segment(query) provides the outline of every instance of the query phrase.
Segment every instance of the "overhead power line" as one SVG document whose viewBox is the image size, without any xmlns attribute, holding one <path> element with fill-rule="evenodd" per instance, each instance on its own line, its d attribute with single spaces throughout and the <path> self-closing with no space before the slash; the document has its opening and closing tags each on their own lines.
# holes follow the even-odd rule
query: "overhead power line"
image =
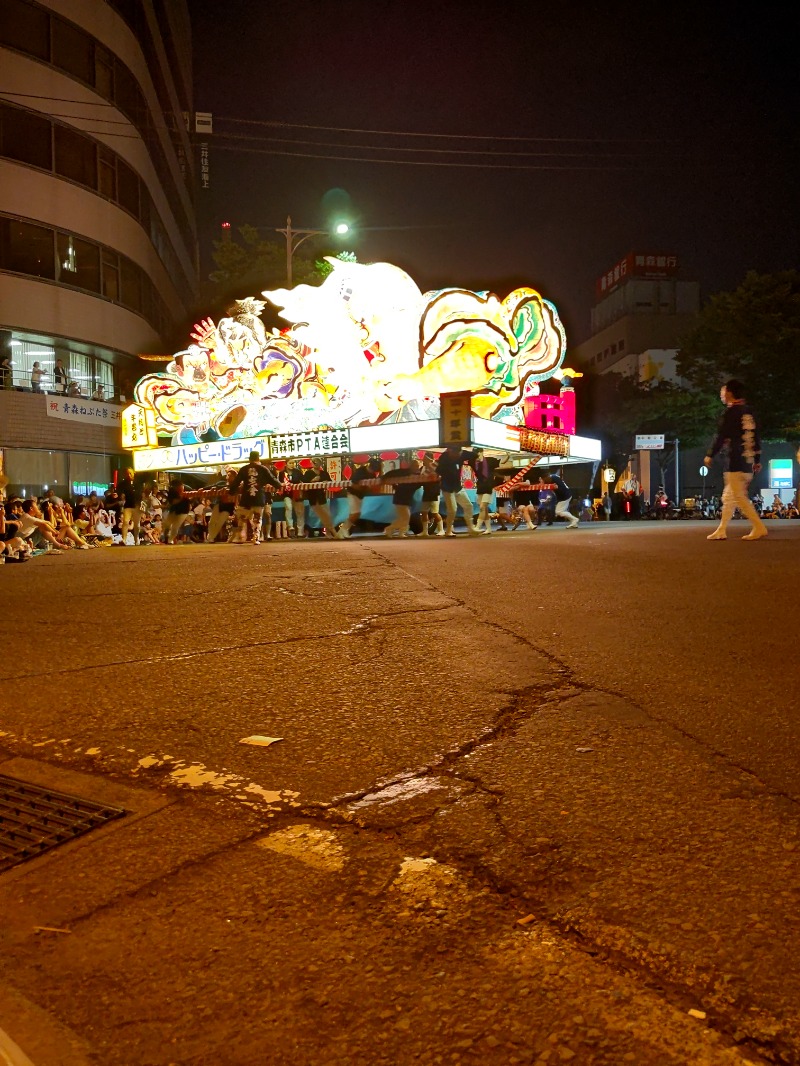
<svg viewBox="0 0 800 1066">
<path fill-rule="evenodd" d="M 283 129 L 313 130 L 330 133 L 363 134 L 378 136 L 447 140 L 528 143 L 565 143 L 595 145 L 612 144 L 658 144 L 673 143 L 660 138 L 559 137 L 527 136 L 516 135 L 452 133 L 433 133 L 414 131 L 382 130 L 364 128 L 327 126 L 287 122 L 276 120 L 247 119 L 221 115 L 214 113 L 214 120 L 216 124 L 229 123 Z M 99 100 L 93 101 L 73 98 L 21 92 L 14 90 L 0 90 L 4 95 L 58 103 L 64 103 L 103 108 L 120 111 L 113 102 Z M 171 129 L 166 123 L 164 128 Z"/>
<path fill-rule="evenodd" d="M 315 130 L 325 132 L 351 133 L 384 136 L 430 138 L 438 140 L 447 139 L 522 142 L 585 143 L 589 144 L 604 143 L 648 143 L 659 144 L 666 143 L 663 138 L 614 138 L 598 137 L 592 138 L 521 136 L 512 136 L 493 134 L 471 134 L 435 133 L 326 126 L 283 122 L 275 120 L 244 119 L 215 115 L 215 121 L 242 124 L 258 125 L 276 128 Z"/>
<path fill-rule="evenodd" d="M 695 159 L 678 158 L 673 150 L 677 143 L 663 140 L 518 136 L 472 134 L 424 133 L 337 127 L 215 116 L 217 131 L 208 137 L 212 150 L 332 161 L 392 165 L 479 169 L 559 171 L 624 171 L 689 162 L 694 166 L 718 166 L 726 161 L 717 154 L 711 164 Z M 389 137 L 416 138 L 441 142 L 460 142 L 462 147 L 434 147 L 377 143 L 368 144 L 342 140 L 316 140 L 260 134 L 226 132 L 218 127 L 226 123 L 281 131 L 296 130 Z M 85 132 L 110 138 L 139 140 L 134 124 L 122 119 L 93 115 L 73 114 L 59 110 L 39 113 L 80 123 Z M 104 109 L 119 114 L 113 103 L 1 90 L 0 95 Z M 543 146 L 536 150 L 498 147 L 503 144 Z M 171 126 L 154 124 L 153 128 L 172 134 Z M 664 148 L 666 152 L 651 153 L 652 146 Z M 111 130 L 109 126 L 123 126 L 126 132 Z M 88 123 L 101 124 L 100 128 L 86 128 Z M 568 147 L 544 149 L 545 144 Z M 368 155 L 352 155 L 352 151 L 372 153 Z M 312 151 L 317 148 L 331 151 Z"/>
<path fill-rule="evenodd" d="M 547 164 L 501 163 L 495 161 L 475 162 L 460 161 L 448 162 L 428 159 L 424 160 L 392 159 L 335 155 L 318 153 L 292 152 L 280 149 L 262 148 L 215 143 L 211 146 L 217 151 L 228 151 L 249 154 L 274 155 L 348 162 L 370 163 L 403 166 L 496 169 L 534 170 L 549 171 L 582 171 L 619 170 L 633 169 L 631 166 L 607 164 Z M 654 161 L 648 166 L 662 166 L 664 161 Z"/>
<path fill-rule="evenodd" d="M 493 152 L 485 149 L 431 148 L 383 146 L 375 145 L 303 140 L 298 139 L 257 137 L 245 134 L 237 134 L 217 133 L 214 137 L 226 140 L 242 140 L 258 142 L 264 144 L 285 144 L 301 146 L 322 147 L 417 154 L 468 155 L 479 155 L 503 157 L 514 156 L 550 158 L 554 157 L 575 158 L 625 158 L 621 153 L 609 153 L 605 156 L 601 156 L 597 153 L 553 151 L 519 151 L 510 149 Z"/>
</svg>

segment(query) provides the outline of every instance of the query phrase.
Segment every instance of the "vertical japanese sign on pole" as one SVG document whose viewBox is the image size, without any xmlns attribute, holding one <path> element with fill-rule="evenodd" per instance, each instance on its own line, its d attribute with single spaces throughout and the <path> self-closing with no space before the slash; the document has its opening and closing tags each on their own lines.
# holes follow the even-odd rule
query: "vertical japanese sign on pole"
<svg viewBox="0 0 800 1066">
<path fill-rule="evenodd" d="M 440 395 L 440 445 L 444 446 L 453 445 L 469 445 L 471 436 L 471 391 L 444 393 Z"/>
<path fill-rule="evenodd" d="M 208 141 L 204 139 L 198 141 L 199 151 L 199 165 L 200 188 L 207 191 L 210 187 L 209 145 Z M 212 113 L 195 112 L 195 134 L 198 139 L 213 134 L 213 120 Z"/>
</svg>

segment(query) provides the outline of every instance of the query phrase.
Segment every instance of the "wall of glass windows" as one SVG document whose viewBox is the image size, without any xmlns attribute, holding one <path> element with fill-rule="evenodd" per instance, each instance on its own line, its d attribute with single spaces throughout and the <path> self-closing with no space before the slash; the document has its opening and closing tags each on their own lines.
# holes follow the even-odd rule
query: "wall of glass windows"
<svg viewBox="0 0 800 1066">
<path fill-rule="evenodd" d="M 0 270 L 56 282 L 60 285 L 86 291 L 120 305 L 140 315 L 163 337 L 170 333 L 172 318 L 162 297 L 147 273 L 133 261 L 111 248 L 97 244 L 65 231 L 0 213 Z"/>
<path fill-rule="evenodd" d="M 66 394 L 121 403 L 130 402 L 135 382 L 141 374 L 141 365 L 134 357 L 100 348 L 86 350 L 88 346 L 60 338 L 42 337 L 15 331 L 2 330 L 0 334 L 0 388 L 23 390 L 33 390 L 34 362 L 44 374 L 35 390 L 53 394 Z M 55 371 L 60 362 L 59 373 Z"/>
<path fill-rule="evenodd" d="M 196 287 L 183 268 L 145 183 L 133 169 L 115 152 L 86 134 L 33 111 L 0 101 L 0 156 L 52 173 L 91 190 L 116 204 L 135 218 L 145 230 L 185 304 L 191 305 L 196 295 Z"/>
<path fill-rule="evenodd" d="M 41 497 L 50 489 L 54 489 L 57 495 L 71 500 L 95 491 L 102 495 L 112 481 L 114 469 L 119 469 L 122 463 L 122 457 L 92 453 L 7 448 L 2 451 L 2 461 L 4 472 L 9 481 L 6 491 L 8 496 Z"/>
<path fill-rule="evenodd" d="M 171 104 L 154 48 L 147 61 L 161 109 L 158 119 L 150 112 L 142 89 L 130 69 L 95 38 L 71 22 L 27 0 L 0 0 L 0 44 L 49 64 L 92 88 L 102 97 L 117 107 L 136 128 L 146 145 L 171 209 L 188 249 L 193 249 L 195 236 L 158 134 L 156 123 L 168 132 L 185 175 L 186 185 L 190 189 L 191 176 L 188 161 L 189 144 L 182 119 L 175 112 Z M 146 39 L 151 44 L 149 30 Z"/>
</svg>

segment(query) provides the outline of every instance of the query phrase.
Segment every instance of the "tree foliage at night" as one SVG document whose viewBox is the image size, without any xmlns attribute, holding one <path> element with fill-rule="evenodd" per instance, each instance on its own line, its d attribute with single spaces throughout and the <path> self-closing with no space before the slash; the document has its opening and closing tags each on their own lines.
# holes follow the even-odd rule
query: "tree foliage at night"
<svg viewBox="0 0 800 1066">
<path fill-rule="evenodd" d="M 744 382 L 747 397 L 756 409 L 764 438 L 772 439 L 796 439 L 800 434 L 800 271 L 786 271 L 772 274 L 748 273 L 740 286 L 732 292 L 722 292 L 712 297 L 701 311 L 696 328 L 684 338 L 677 362 L 678 372 L 697 388 L 716 389 L 729 377 Z"/>
<path fill-rule="evenodd" d="M 595 433 L 603 439 L 606 446 L 604 450 L 616 463 L 623 463 L 634 450 L 635 434 L 664 434 L 667 440 L 679 440 L 682 447 L 691 447 L 707 443 L 712 437 L 722 409 L 716 387 L 711 391 L 689 390 L 668 382 L 639 383 L 633 376 L 613 373 L 586 377 L 583 392 L 587 402 L 587 432 Z M 656 460 L 670 461 L 672 452 L 656 453 Z"/>
<path fill-rule="evenodd" d="M 266 289 L 283 287 L 286 283 L 286 242 L 264 237 L 258 228 L 245 224 L 237 229 L 237 237 L 229 236 L 213 242 L 213 260 L 216 268 L 208 278 L 229 297 L 235 287 L 237 296 L 256 294 Z M 315 284 L 320 282 L 328 271 L 320 269 L 315 260 L 297 253 L 292 260 L 293 284 Z"/>
</svg>

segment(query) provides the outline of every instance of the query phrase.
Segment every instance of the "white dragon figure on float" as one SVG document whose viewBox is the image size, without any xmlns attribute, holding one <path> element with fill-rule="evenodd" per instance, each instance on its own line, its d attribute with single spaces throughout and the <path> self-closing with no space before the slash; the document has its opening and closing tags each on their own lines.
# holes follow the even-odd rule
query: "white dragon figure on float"
<svg viewBox="0 0 800 1066">
<path fill-rule="evenodd" d="M 266 291 L 262 294 L 291 325 L 285 331 L 267 331 L 260 317 L 267 303 L 251 298 L 239 300 L 217 324 L 207 318 L 195 326 L 191 346 L 175 355 L 164 371 L 145 376 L 135 385 L 135 403 L 153 410 L 158 431 L 182 442 L 325 428 L 341 428 L 438 417 L 439 395 L 444 392 L 471 391 L 473 413 L 486 418 L 517 423 L 526 384 L 573 373 L 563 369 L 566 337 L 555 307 L 531 288 L 518 288 L 503 300 L 491 293 L 449 288 L 423 294 L 407 273 L 391 264 L 357 264 L 330 258 L 331 272 L 321 285 Z"/>
</svg>

